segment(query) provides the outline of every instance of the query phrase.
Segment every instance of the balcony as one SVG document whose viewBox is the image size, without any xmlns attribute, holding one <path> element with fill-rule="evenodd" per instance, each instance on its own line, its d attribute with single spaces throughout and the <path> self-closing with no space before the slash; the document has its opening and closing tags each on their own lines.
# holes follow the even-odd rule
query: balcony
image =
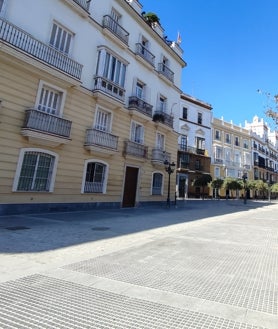
<svg viewBox="0 0 278 329">
<path fill-rule="evenodd" d="M 223 164 L 223 159 L 218 158 L 214 158 L 214 164 Z"/>
<path fill-rule="evenodd" d="M 110 16 L 109 15 L 105 15 L 106 16 L 103 16 L 103 23 L 104 32 L 108 34 L 115 42 L 120 41 L 120 45 L 125 48 L 126 47 L 128 46 L 129 33 L 116 21 Z M 115 35 L 116 39 L 114 37 Z"/>
<path fill-rule="evenodd" d="M 152 116 L 152 110 L 153 106 L 144 101 L 136 96 L 130 96 L 129 99 L 128 109 L 131 110 L 135 110 L 146 115 L 151 118 Z"/>
<path fill-rule="evenodd" d="M 143 60 L 149 64 L 152 69 L 154 67 L 154 63 L 155 57 L 149 50 L 140 43 L 136 43 L 136 55 L 140 56 Z"/>
<path fill-rule="evenodd" d="M 164 63 L 158 63 L 158 70 L 159 74 L 160 74 L 165 77 L 171 82 L 173 83 L 174 81 L 174 72 L 169 69 Z"/>
<path fill-rule="evenodd" d="M 151 160 L 152 164 L 164 167 L 164 162 L 167 160 L 170 164 L 171 160 L 171 154 L 160 149 L 154 148 L 152 151 Z"/>
<path fill-rule="evenodd" d="M 164 111 L 159 110 L 154 112 L 153 119 L 154 122 L 160 122 L 172 128 L 173 128 L 173 116 L 170 115 L 164 112 Z"/>
<path fill-rule="evenodd" d="M 204 155 L 206 154 L 206 150 L 197 148 L 195 147 L 188 146 L 179 144 L 179 151 L 181 151 L 194 154 L 200 155 Z"/>
<path fill-rule="evenodd" d="M 127 156 L 135 157 L 139 159 L 139 158 L 143 161 L 145 161 L 148 157 L 148 147 L 142 144 L 136 143 L 132 141 L 125 141 L 124 144 L 124 155 Z"/>
<path fill-rule="evenodd" d="M 72 0 L 85 10 L 88 11 L 89 9 L 90 4 L 90 0 L 89 1 L 87 0 Z"/>
<path fill-rule="evenodd" d="M 107 132 L 102 131 L 95 129 L 87 129 L 86 134 L 85 141 L 84 145 L 86 149 L 92 152 L 106 153 L 107 154 L 112 155 L 113 153 L 118 151 L 118 136 L 113 135 Z"/>
<path fill-rule="evenodd" d="M 82 65 L 50 46 L 39 41 L 26 32 L 22 30 L 14 25 L 0 18 L 0 40 L 37 59 L 67 74 L 76 79 L 80 80 L 82 71 Z"/>
<path fill-rule="evenodd" d="M 26 111 L 25 119 L 21 131 L 23 136 L 26 136 L 31 141 L 39 142 L 39 144 L 47 145 L 52 146 L 57 146 L 61 144 L 65 144 L 69 142 L 70 138 L 71 126 L 72 122 L 68 120 L 63 119 L 50 114 L 45 113 L 34 109 L 30 109 Z"/>
<path fill-rule="evenodd" d="M 93 80 L 95 80 L 94 85 L 93 92 L 96 93 L 100 91 L 101 92 L 109 96 L 109 97 L 112 96 L 116 98 L 118 100 L 122 102 L 124 102 L 125 98 L 125 89 L 112 81 L 109 80 L 103 77 L 98 76 Z"/>
</svg>

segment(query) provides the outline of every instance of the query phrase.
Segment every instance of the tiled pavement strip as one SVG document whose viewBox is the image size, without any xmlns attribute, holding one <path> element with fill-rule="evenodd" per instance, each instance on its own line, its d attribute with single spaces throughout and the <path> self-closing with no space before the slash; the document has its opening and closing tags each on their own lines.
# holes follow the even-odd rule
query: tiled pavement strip
<svg viewBox="0 0 278 329">
<path fill-rule="evenodd" d="M 241 201 L 191 201 L 178 208 L 164 209 L 155 208 L 44 214 L 9 216 L 0 216 L 0 328 L 66 328 L 82 328 L 109 329 L 116 328 L 153 329 L 181 328 L 198 329 L 253 329 L 257 328 L 278 329 L 278 203 L 249 202 L 244 206 Z"/>
</svg>

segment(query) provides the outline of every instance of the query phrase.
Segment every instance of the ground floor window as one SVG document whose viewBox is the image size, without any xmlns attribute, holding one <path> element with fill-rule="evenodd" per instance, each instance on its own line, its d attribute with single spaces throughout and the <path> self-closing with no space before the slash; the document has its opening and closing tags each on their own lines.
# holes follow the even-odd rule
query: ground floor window
<svg viewBox="0 0 278 329">
<path fill-rule="evenodd" d="M 153 174 L 152 189 L 152 195 L 162 195 L 162 189 L 163 175 L 160 173 L 155 173 Z"/>
<path fill-rule="evenodd" d="M 106 181 L 107 165 L 103 163 L 97 162 L 88 162 L 86 165 L 86 174 L 84 188 L 84 193 L 104 193 L 105 191 L 106 185 Z"/>
<path fill-rule="evenodd" d="M 51 184 L 53 181 L 53 170 L 55 162 L 55 156 L 51 154 L 45 153 L 38 151 L 25 151 L 23 150 L 21 154 L 18 166 L 18 170 L 19 174 L 16 175 L 15 186 L 15 191 L 42 191 L 47 192 L 51 191 Z"/>
</svg>

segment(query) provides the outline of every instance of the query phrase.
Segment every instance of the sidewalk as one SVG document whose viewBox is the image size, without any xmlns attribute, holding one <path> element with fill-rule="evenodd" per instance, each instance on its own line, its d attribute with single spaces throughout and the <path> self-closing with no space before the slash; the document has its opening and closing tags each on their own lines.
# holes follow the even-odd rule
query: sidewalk
<svg viewBox="0 0 278 329">
<path fill-rule="evenodd" d="M 277 248 L 278 226 L 278 203 L 259 202 L 236 200 L 187 200 L 169 208 L 163 207 L 150 207 L 134 209 L 102 210 L 79 212 L 0 216 L 0 328 L 63 328 L 67 329 L 76 328 L 110 329 L 114 328 L 159 329 L 169 328 L 242 329 L 253 329 L 257 328 L 278 329 L 278 252 Z"/>
</svg>

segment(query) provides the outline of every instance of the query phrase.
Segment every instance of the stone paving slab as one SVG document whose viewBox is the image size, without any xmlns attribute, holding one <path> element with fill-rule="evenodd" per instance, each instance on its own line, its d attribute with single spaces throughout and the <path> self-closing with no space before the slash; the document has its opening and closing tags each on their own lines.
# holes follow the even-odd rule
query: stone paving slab
<svg viewBox="0 0 278 329">
<path fill-rule="evenodd" d="M 54 214 L 37 214 L 0 217 L 0 328 L 98 328 L 137 328 L 156 328 L 253 329 L 278 329 L 278 203 L 248 203 L 248 208 L 237 202 L 197 202 L 186 203 L 182 208 L 161 209 L 155 208 L 150 209 L 107 211 Z M 10 230 L 6 227 L 26 226 L 30 228 Z"/>
</svg>

